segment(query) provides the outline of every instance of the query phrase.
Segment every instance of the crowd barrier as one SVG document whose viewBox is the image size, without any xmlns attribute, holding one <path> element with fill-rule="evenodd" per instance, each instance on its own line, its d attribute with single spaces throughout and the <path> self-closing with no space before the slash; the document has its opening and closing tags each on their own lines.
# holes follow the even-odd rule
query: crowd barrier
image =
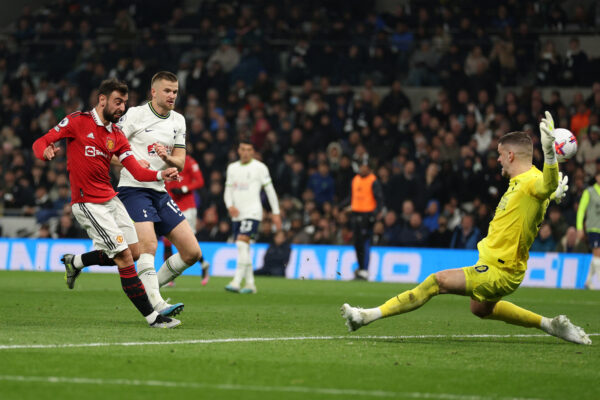
<svg viewBox="0 0 600 400">
<path fill-rule="evenodd" d="M 472 265 L 477 261 L 477 251 L 466 250 L 374 247 L 371 251 L 369 274 L 369 280 L 380 282 L 392 282 L 415 283 L 423 280 L 430 274 L 443 269 Z M 0 238 L 0 270 L 64 271 L 59 258 L 65 253 L 83 253 L 92 249 L 92 242 L 88 240 L 62 239 L 12 239 Z M 353 272 L 357 265 L 354 249 L 350 246 L 316 245 L 293 245 L 289 262 L 286 268 L 286 278 L 295 279 L 347 280 L 354 278 Z M 588 272 L 591 254 L 550 253 L 531 253 L 526 275 L 521 286 L 582 289 Z M 232 276 L 235 269 L 237 251 L 234 244 L 216 243 L 200 243 L 204 256 L 211 264 L 211 276 Z M 254 268 L 260 268 L 263 264 L 263 258 L 268 246 L 264 244 L 252 245 L 252 257 Z M 116 267 L 93 266 L 87 269 L 91 272 L 116 272 Z M 184 272 L 185 275 L 201 275 L 201 270 L 198 263 Z M 156 257 L 157 268 L 162 264 L 164 248 L 160 242 Z M 593 288 L 600 288 L 600 279 L 597 275 L 593 284 Z"/>
</svg>

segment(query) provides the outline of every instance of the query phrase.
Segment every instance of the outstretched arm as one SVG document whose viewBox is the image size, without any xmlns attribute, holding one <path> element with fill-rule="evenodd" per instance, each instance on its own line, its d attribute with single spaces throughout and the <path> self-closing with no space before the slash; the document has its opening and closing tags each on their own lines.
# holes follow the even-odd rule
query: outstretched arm
<svg viewBox="0 0 600 400">
<path fill-rule="evenodd" d="M 161 180 L 170 181 L 178 179 L 178 172 L 176 168 L 170 168 L 160 171 L 155 171 L 143 168 L 131 153 L 127 152 L 122 154 L 119 158 L 124 167 L 130 172 L 137 181 L 157 181 Z"/>
<path fill-rule="evenodd" d="M 553 133 L 554 127 L 554 123 L 551 115 L 547 110 L 539 125 L 540 129 L 542 147 L 544 154 L 544 161 L 543 174 L 541 179 L 536 180 L 534 188 L 534 195 L 540 198 L 548 198 L 554 193 L 558 186 L 559 177 L 558 174 L 558 165 L 554 149 L 554 137 Z"/>
</svg>

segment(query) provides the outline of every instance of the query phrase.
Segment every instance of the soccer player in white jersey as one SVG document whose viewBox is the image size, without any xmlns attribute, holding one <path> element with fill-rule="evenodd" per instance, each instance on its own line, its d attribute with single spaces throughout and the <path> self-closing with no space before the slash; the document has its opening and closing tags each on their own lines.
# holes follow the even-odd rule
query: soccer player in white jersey
<svg viewBox="0 0 600 400">
<path fill-rule="evenodd" d="M 254 150 L 253 145 L 250 141 L 242 140 L 239 145 L 238 150 L 239 160 L 230 164 L 227 169 L 224 196 L 225 203 L 233 222 L 233 235 L 238 251 L 236 270 L 232 281 L 225 287 L 227 291 L 246 294 L 256 293 L 256 288 L 252 263 L 250 255 L 250 243 L 253 239 L 258 229 L 258 225 L 262 219 L 263 210 L 260 197 L 261 189 L 265 190 L 272 212 L 272 218 L 277 230 L 281 230 L 281 221 L 278 200 L 268 169 L 264 163 L 254 159 Z M 246 283 L 241 287 L 242 280 Z"/>
<path fill-rule="evenodd" d="M 135 179 L 126 169 L 122 169 L 118 189 L 118 196 L 125 206 L 134 224 L 139 240 L 140 254 L 137 265 L 138 273 L 154 309 L 162 315 L 169 316 L 176 315 L 183 310 L 184 303 L 168 304 L 160 294 L 159 287 L 168 283 L 201 258 L 201 250 L 192 230 L 182 213 L 167 192 L 163 182 L 142 182 Z M 176 75 L 170 72 L 162 71 L 154 75 L 151 82 L 151 100 L 143 105 L 129 108 L 118 124 L 129 141 L 134 155 L 139 160 L 145 160 L 153 170 L 162 170 L 169 167 L 176 167 L 179 171 L 183 170 L 186 155 L 185 138 L 186 126 L 184 117 L 173 110 L 178 92 L 178 81 Z M 155 268 L 155 255 L 157 247 L 157 236 L 166 236 L 179 252 L 164 261 L 157 274 Z M 106 257 L 101 254 L 95 258 L 96 253 L 86 253 L 80 257 L 86 265 L 106 265 Z"/>
</svg>

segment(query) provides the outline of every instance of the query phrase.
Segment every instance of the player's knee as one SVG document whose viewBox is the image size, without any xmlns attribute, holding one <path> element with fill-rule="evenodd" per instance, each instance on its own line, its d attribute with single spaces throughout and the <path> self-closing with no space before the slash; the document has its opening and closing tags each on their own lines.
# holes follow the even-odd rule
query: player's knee
<svg viewBox="0 0 600 400">
<path fill-rule="evenodd" d="M 440 294 L 443 294 L 447 292 L 449 287 L 449 276 L 442 271 L 439 272 L 434 274 L 433 274 L 438 284 Z"/>
<path fill-rule="evenodd" d="M 470 308 L 471 312 L 476 316 L 480 318 L 485 318 L 491 314 L 491 310 L 485 307 L 483 307 L 479 304 L 475 303 L 471 303 Z"/>
<path fill-rule="evenodd" d="M 185 252 L 182 256 L 182 260 L 188 265 L 192 265 L 198 261 L 201 258 L 202 254 L 200 249 L 198 246 L 198 248 L 188 252 Z"/>
<path fill-rule="evenodd" d="M 140 255 L 140 253 L 139 248 L 131 248 L 130 250 L 133 261 L 137 261 L 139 259 Z"/>
</svg>

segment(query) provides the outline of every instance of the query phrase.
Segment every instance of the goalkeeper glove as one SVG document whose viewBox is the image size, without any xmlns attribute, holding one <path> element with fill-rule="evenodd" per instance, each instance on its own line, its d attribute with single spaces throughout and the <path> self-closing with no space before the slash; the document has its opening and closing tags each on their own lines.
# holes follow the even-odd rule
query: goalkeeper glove
<svg viewBox="0 0 600 400">
<path fill-rule="evenodd" d="M 544 153 L 545 163 L 549 165 L 555 164 L 557 161 L 555 152 L 554 147 L 554 137 L 553 133 L 554 127 L 554 123 L 550 112 L 546 111 L 545 114 L 545 118 L 542 119 L 539 125 L 540 128 L 542 148 Z"/>
<path fill-rule="evenodd" d="M 563 200 L 569 187 L 568 184 L 568 176 L 566 175 L 563 176 L 563 172 L 559 172 L 558 186 L 555 192 L 555 201 L 558 205 Z"/>
</svg>

